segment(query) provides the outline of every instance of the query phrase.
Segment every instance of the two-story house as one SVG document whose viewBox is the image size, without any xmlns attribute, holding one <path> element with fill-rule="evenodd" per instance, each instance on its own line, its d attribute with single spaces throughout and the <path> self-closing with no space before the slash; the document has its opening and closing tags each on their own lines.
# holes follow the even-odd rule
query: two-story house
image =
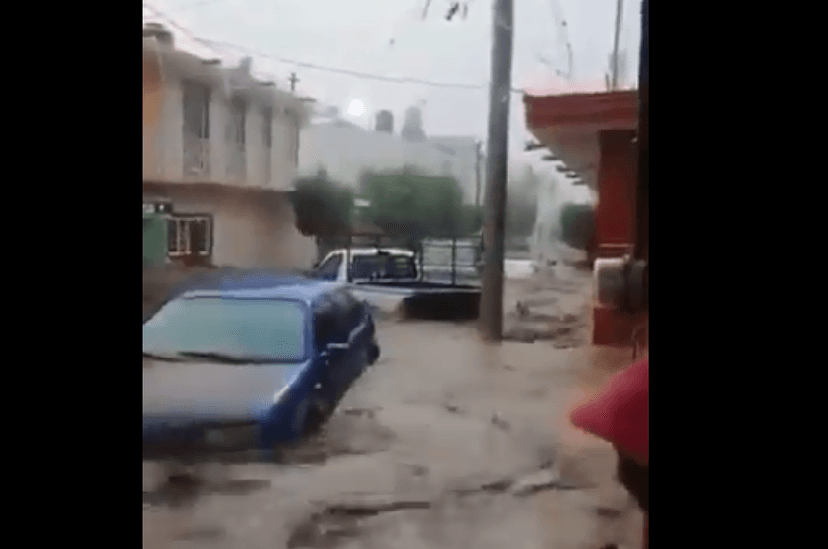
<svg viewBox="0 0 828 549">
<path fill-rule="evenodd" d="M 234 68 L 224 68 L 219 61 L 204 59 L 175 48 L 172 33 L 158 25 L 148 25 L 143 32 L 144 94 L 143 164 L 143 191 L 145 196 L 162 197 L 171 204 L 168 238 L 170 261 L 238 267 L 307 267 L 316 257 L 314 241 L 298 232 L 289 195 L 297 171 L 300 128 L 306 119 L 304 102 L 297 96 L 251 77 L 249 59 Z"/>
</svg>

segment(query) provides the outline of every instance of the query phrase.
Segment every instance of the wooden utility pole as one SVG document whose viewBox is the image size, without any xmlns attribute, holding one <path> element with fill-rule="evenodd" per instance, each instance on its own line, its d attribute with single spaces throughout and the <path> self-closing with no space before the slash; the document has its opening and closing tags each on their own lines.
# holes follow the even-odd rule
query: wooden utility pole
<svg viewBox="0 0 828 549">
<path fill-rule="evenodd" d="M 490 341 L 498 342 L 502 341 L 503 319 L 503 303 L 506 201 L 507 197 L 509 106 L 511 90 L 511 73 L 513 30 L 513 0 L 495 0 L 493 19 L 493 46 L 491 54 L 491 81 L 488 130 L 484 234 L 484 263 L 483 284 L 480 307 L 480 326 L 483 336 Z"/>
<path fill-rule="evenodd" d="M 291 92 L 295 92 L 295 87 L 299 80 L 295 72 L 292 72 L 289 80 L 291 87 Z"/>
</svg>

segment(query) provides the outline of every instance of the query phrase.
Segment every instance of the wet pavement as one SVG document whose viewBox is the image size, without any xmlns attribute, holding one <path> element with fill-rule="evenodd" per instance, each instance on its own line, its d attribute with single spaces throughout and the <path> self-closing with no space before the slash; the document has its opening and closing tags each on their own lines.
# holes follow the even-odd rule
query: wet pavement
<svg viewBox="0 0 828 549">
<path fill-rule="evenodd" d="M 585 317 L 590 279 L 583 272 L 554 277 L 536 276 L 509 282 L 506 291 L 507 327 L 552 322 L 555 336 L 530 343 L 507 341 L 497 347 L 481 343 L 475 325 L 427 322 L 382 322 L 378 327 L 383 356 L 350 390 L 321 433 L 295 448 L 284 465 L 250 465 L 227 467 L 206 473 L 206 481 L 192 491 L 192 497 L 179 508 L 171 508 L 157 464 L 144 463 L 144 547 L 377 549 L 458 548 L 598 548 L 609 542 L 634 548 L 641 520 L 625 493 L 614 481 L 614 456 L 602 443 L 573 431 L 566 423 L 566 410 L 585 393 L 580 372 L 592 358 L 584 343 L 588 327 Z"/>
</svg>

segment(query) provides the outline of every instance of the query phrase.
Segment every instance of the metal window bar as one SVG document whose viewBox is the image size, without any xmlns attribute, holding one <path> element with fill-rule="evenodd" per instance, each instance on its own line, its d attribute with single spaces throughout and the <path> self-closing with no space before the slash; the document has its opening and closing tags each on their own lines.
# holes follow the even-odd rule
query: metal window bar
<svg viewBox="0 0 828 549">
<path fill-rule="evenodd" d="M 169 220 L 171 225 L 169 255 L 176 257 L 187 255 L 192 255 L 209 256 L 212 245 L 211 222 L 208 217 L 190 217 L 186 218 L 178 218 Z M 204 223 L 204 245 L 203 249 L 197 250 L 193 250 L 192 233 L 194 223 Z"/>
<path fill-rule="evenodd" d="M 441 261 L 438 257 L 435 262 L 433 256 L 435 251 L 442 249 L 449 250 L 450 257 L 446 258 L 450 263 L 450 274 L 452 286 L 457 283 L 457 268 L 458 252 L 465 251 L 471 253 L 470 264 L 465 266 L 472 267 L 476 269 L 480 246 L 481 238 L 476 236 L 460 237 L 455 236 L 447 239 L 427 239 L 422 243 L 420 256 L 421 266 L 421 272 L 425 275 L 425 248 L 427 247 L 431 253 L 433 263 L 428 263 L 429 267 L 433 267 L 442 270 L 445 266 L 445 261 Z M 460 243 L 461 240 L 466 242 Z"/>
</svg>

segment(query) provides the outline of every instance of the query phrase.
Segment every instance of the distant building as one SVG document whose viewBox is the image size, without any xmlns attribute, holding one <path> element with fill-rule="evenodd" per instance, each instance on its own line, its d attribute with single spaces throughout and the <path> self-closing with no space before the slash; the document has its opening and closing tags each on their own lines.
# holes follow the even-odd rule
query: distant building
<svg viewBox="0 0 828 549">
<path fill-rule="evenodd" d="M 276 266 L 281 267 L 303 267 L 309 265 L 315 255 L 315 244 L 296 230 L 289 192 L 296 175 L 299 152 L 299 131 L 306 118 L 303 102 L 294 95 L 251 77 L 249 59 L 234 68 L 223 68 L 217 60 L 206 60 L 175 48 L 171 33 L 159 25 L 145 26 L 143 44 L 144 83 L 143 194 L 161 197 L 171 203 L 168 237 L 168 251 L 170 260 L 238 267 Z"/>
<path fill-rule="evenodd" d="M 384 131 L 371 131 L 341 119 L 320 117 L 302 129 L 300 144 L 299 176 L 312 176 L 324 170 L 331 179 L 347 185 L 356 190 L 359 185 L 362 174 L 369 171 L 401 170 L 408 166 L 415 167 L 427 175 L 440 176 L 452 176 L 460 180 L 462 170 L 453 149 L 429 141 L 419 142 L 406 141 L 399 136 Z"/>
<path fill-rule="evenodd" d="M 377 113 L 376 120 L 376 124 L 375 129 L 379 132 L 384 132 L 390 134 L 394 134 L 394 120 L 393 113 L 388 110 L 382 110 Z"/>
<path fill-rule="evenodd" d="M 485 166 L 482 150 L 478 148 L 479 139 L 471 136 L 434 136 L 428 138 L 430 142 L 453 151 L 457 170 L 457 178 L 461 186 L 466 204 L 474 204 L 479 194 L 480 204 L 483 205 Z"/>
<path fill-rule="evenodd" d="M 427 138 L 423 128 L 422 111 L 417 107 L 409 107 L 405 112 L 403 125 L 401 131 L 402 138 L 408 141 L 415 142 L 424 142 Z"/>
</svg>

